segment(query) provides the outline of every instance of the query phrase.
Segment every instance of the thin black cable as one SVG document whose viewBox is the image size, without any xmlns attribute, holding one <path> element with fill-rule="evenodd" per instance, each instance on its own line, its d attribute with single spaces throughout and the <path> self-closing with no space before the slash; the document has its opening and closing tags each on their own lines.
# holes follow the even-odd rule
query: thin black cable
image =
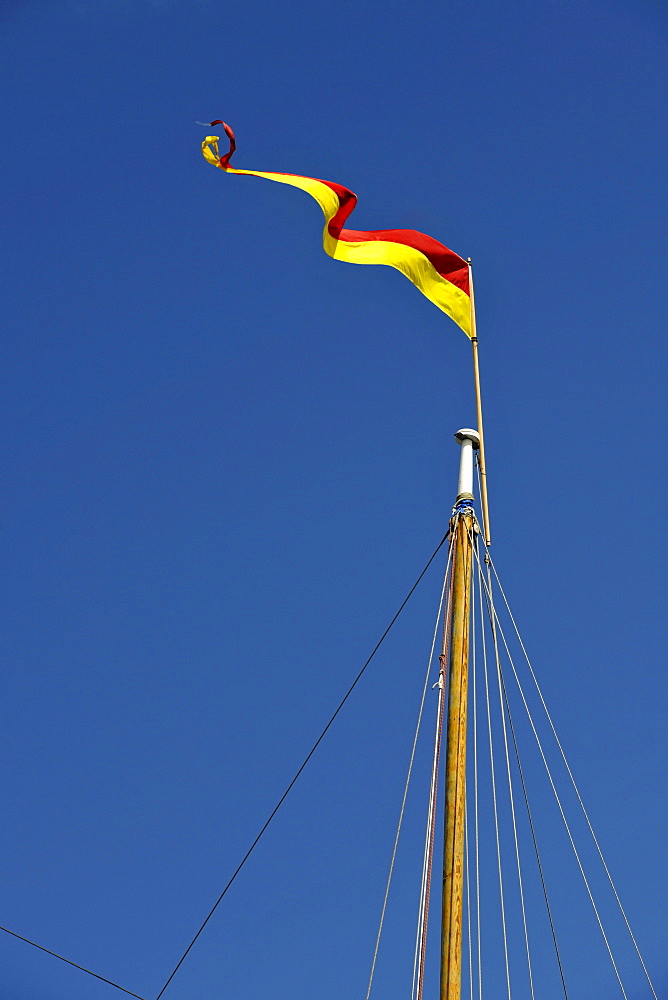
<svg viewBox="0 0 668 1000">
<path fill-rule="evenodd" d="M 44 952 L 84 972 L 93 977 L 110 985 L 124 993 L 140 1000 L 145 1000 L 141 996 L 98 974 L 68 959 L 5 927 L 0 926 L 0 930 L 23 941 Z"/>
<path fill-rule="evenodd" d="M 155 1000 L 159 1000 L 162 996 L 225 895 L 233 883 L 308 763 L 351 694 L 386 637 L 398 618 L 449 535 L 449 529 L 436 548 L 366 661 L 355 678 L 341 701 L 271 813 L 222 891 L 220 895 L 179 960 L 157 996 Z"/>
<path fill-rule="evenodd" d="M 530 829 L 534 849 L 554 947 L 565 999 L 568 1000 L 568 992 L 560 953 L 542 864 L 526 786 L 506 687 L 502 669 L 498 660 L 501 686 L 521 783 Z M 491 573 L 488 578 L 487 587 L 483 588 L 485 592 L 485 601 L 493 631 L 493 620 L 498 618 L 491 597 Z M 477 559 L 479 568 L 482 574 L 480 559 L 478 554 Z M 486 558 L 490 557 L 485 543 Z M 476 550 L 479 552 L 476 537 Z"/>
</svg>

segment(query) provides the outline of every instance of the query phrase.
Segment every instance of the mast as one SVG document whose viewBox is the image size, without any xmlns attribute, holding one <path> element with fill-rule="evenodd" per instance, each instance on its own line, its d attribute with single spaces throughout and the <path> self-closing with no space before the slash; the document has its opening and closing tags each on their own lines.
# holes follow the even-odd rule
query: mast
<svg viewBox="0 0 668 1000">
<path fill-rule="evenodd" d="M 447 680 L 448 698 L 445 779 L 445 821 L 443 863 L 442 923 L 440 1000 L 460 1000 L 461 986 L 462 952 L 464 845 L 469 628 L 472 560 L 472 540 L 474 528 L 473 495 L 473 450 L 480 447 L 480 437 L 475 430 L 463 429 L 454 435 L 461 447 L 458 493 L 450 527 L 454 534 L 453 548 L 452 609 Z"/>
</svg>

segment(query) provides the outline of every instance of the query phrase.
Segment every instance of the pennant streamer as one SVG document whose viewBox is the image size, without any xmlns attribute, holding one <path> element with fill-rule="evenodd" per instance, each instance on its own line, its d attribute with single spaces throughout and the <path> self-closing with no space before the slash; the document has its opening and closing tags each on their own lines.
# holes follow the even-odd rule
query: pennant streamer
<svg viewBox="0 0 668 1000">
<path fill-rule="evenodd" d="M 394 267 L 407 276 L 428 299 L 455 321 L 468 336 L 472 337 L 469 273 L 469 265 L 465 260 L 431 237 L 413 230 L 358 231 L 342 228 L 357 203 L 356 195 L 340 184 L 293 174 L 234 169 L 228 164 L 236 146 L 234 133 L 228 125 L 218 119 L 209 125 L 222 125 L 230 143 L 230 150 L 223 156 L 219 155 L 217 136 L 208 136 L 202 144 L 202 152 L 207 161 L 229 173 L 259 177 L 294 186 L 308 193 L 319 203 L 326 220 L 323 236 L 324 249 L 333 258 L 359 264 L 382 264 Z"/>
</svg>

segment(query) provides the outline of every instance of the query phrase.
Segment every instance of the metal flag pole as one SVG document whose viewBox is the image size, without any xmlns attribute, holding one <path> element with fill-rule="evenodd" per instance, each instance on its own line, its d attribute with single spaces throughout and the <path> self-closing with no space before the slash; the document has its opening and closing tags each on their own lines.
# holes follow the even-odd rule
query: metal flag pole
<svg viewBox="0 0 668 1000">
<path fill-rule="evenodd" d="M 479 464 L 481 484 L 481 498 L 483 521 L 483 529 L 486 545 L 491 545 L 488 503 L 486 470 L 480 377 L 478 353 L 478 345 L 474 290 L 472 264 L 471 258 L 468 258 L 471 314 L 471 337 L 475 386 L 478 432 L 480 440 L 479 445 Z"/>
<path fill-rule="evenodd" d="M 467 714 L 470 603 L 472 566 L 472 543 L 475 519 L 473 508 L 473 451 L 479 447 L 480 437 L 476 430 L 462 429 L 455 436 L 461 446 L 458 494 L 452 521 L 453 549 L 452 604 L 447 682 L 448 698 L 446 746 L 442 909 L 440 1000 L 461 1000 L 462 963 L 463 895 L 465 832 Z"/>
</svg>

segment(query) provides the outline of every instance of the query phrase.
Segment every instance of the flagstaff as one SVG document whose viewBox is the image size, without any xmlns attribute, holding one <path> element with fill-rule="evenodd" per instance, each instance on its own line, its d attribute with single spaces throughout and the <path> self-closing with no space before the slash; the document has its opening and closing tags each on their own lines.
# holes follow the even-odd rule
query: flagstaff
<svg viewBox="0 0 668 1000">
<path fill-rule="evenodd" d="M 452 605 L 447 682 L 448 697 L 445 778 L 445 817 L 443 869 L 440 1000 L 461 1000 L 465 805 L 469 629 L 473 534 L 475 519 L 473 509 L 473 451 L 480 447 L 480 436 L 475 430 L 462 429 L 455 436 L 461 446 L 458 492 L 451 528 L 453 532 L 453 576 Z M 444 636 L 444 654 L 448 636 Z"/>
<path fill-rule="evenodd" d="M 472 264 L 471 258 L 468 258 L 469 276 L 470 310 L 471 314 L 470 325 L 475 389 L 477 422 L 479 438 L 479 451 L 478 460 L 480 475 L 481 497 L 484 536 L 486 545 L 491 545 L 488 502 L 485 453 L 484 442 L 481 389 L 478 353 L 478 344 Z"/>
</svg>

